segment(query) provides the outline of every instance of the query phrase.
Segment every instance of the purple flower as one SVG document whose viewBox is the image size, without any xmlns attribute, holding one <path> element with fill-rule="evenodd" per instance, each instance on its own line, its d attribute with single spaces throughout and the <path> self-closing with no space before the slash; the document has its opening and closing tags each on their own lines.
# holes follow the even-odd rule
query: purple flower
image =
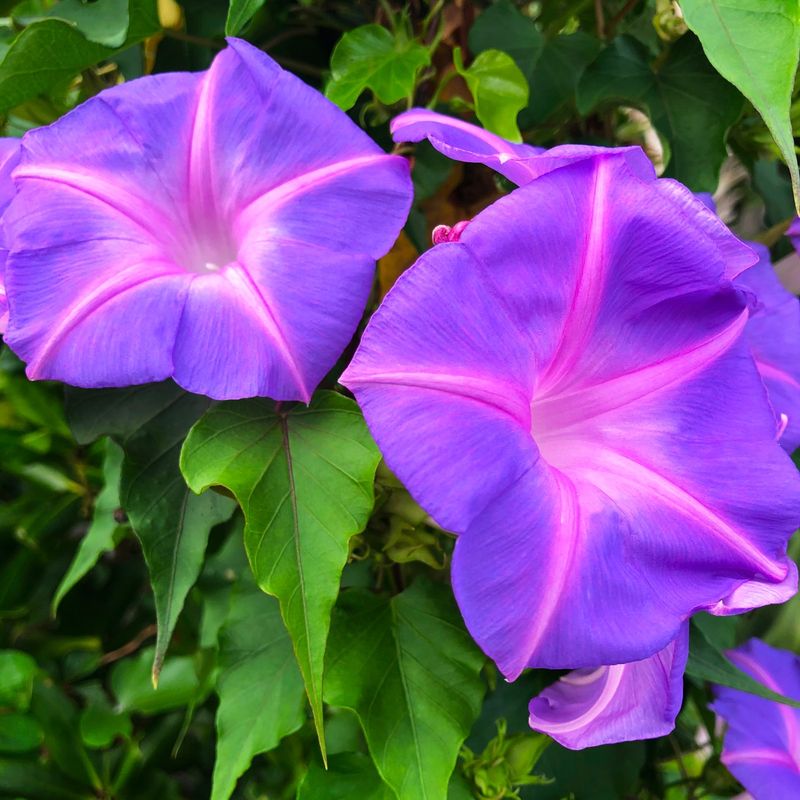
<svg viewBox="0 0 800 800">
<path fill-rule="evenodd" d="M 747 296 L 731 282 L 756 257 L 681 185 L 632 168 L 626 152 L 597 153 L 551 171 L 494 203 L 469 223 L 457 241 L 433 246 L 397 283 L 374 316 L 343 380 L 355 393 L 389 465 L 425 509 L 443 526 L 459 533 L 452 564 L 453 587 L 471 635 L 512 680 L 526 667 L 577 668 L 638 661 L 668 646 L 692 612 L 706 607 L 725 612 L 752 592 L 747 584 L 787 587 L 795 578 L 784 552 L 800 515 L 800 477 L 775 440 L 774 418 L 742 332 L 748 320 Z"/>
<path fill-rule="evenodd" d="M 11 315 L 6 341 L 27 364 L 28 377 L 56 379 L 84 387 L 120 386 L 172 378 L 186 389 L 220 399 L 264 395 L 283 400 L 306 400 L 347 344 L 359 320 L 373 280 L 374 261 L 389 249 L 405 220 L 412 194 L 405 159 L 387 155 L 331 103 L 250 45 L 232 38 L 207 72 L 166 74 L 140 79 L 103 92 L 51 126 L 25 135 L 21 163 L 14 175 L 18 191 L 4 218 L 10 251 L 6 273 Z"/>
<path fill-rule="evenodd" d="M 531 727 L 550 736 L 565 747 L 577 749 L 619 742 L 659 737 L 668 734 L 674 727 L 675 719 L 681 706 L 683 693 L 683 676 L 688 654 L 688 622 L 677 638 L 656 654 L 646 659 L 632 663 L 572 671 L 558 680 L 531 701 L 529 721 Z"/>
<path fill-rule="evenodd" d="M 728 725 L 721 760 L 735 777 L 740 781 L 756 800 L 781 800 L 800 796 L 800 710 L 727 687 L 716 687 L 717 698 L 712 708 Z M 761 684 L 778 693 L 800 701 L 800 658 L 793 653 L 775 649 L 754 638 L 738 649 L 727 653 L 731 661 Z"/>
<path fill-rule="evenodd" d="M 0 217 L 2 217 L 14 194 L 14 186 L 11 177 L 11 173 L 18 163 L 20 150 L 20 140 L 16 138 L 0 138 Z M 4 333 L 7 323 L 8 313 L 5 286 L 5 267 L 7 256 L 4 231 L 0 220 L 0 333 Z"/>
</svg>

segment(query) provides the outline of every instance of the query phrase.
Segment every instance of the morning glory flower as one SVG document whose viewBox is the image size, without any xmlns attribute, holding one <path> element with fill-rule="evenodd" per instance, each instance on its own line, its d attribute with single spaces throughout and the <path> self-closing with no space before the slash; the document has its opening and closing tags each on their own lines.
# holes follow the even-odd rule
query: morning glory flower
<svg viewBox="0 0 800 800">
<path fill-rule="evenodd" d="M 14 138 L 0 138 L 0 219 L 14 195 L 14 186 L 10 175 L 19 161 L 20 139 Z M 4 332 L 7 324 L 7 303 L 4 278 L 7 255 L 4 232 L 0 220 L 0 333 Z"/>
<path fill-rule="evenodd" d="M 679 183 L 646 174 L 627 152 L 597 152 L 545 174 L 492 204 L 468 224 L 457 241 L 436 245 L 400 278 L 372 319 L 342 382 L 354 391 L 389 466 L 439 524 L 459 534 L 451 567 L 455 593 L 470 633 L 510 680 L 528 666 L 562 669 L 622 664 L 647 658 L 674 641 L 686 619 L 698 609 L 738 607 L 754 583 L 777 587 L 795 581 L 784 548 L 800 517 L 800 476 L 775 439 L 775 421 L 743 333 L 748 320 L 748 295 L 732 283 L 757 257 Z"/>
<path fill-rule="evenodd" d="M 10 318 L 6 341 L 25 362 L 30 379 L 55 379 L 83 387 L 123 386 L 172 378 L 187 390 L 220 399 L 264 395 L 280 400 L 307 400 L 350 340 L 360 318 L 373 281 L 374 261 L 390 249 L 406 218 L 412 193 L 406 160 L 386 154 L 341 111 L 258 49 L 233 38 L 204 74 L 173 73 L 147 77 L 104 91 L 50 126 L 24 136 L 21 163 L 14 174 L 18 192 L 3 218 L 10 252 L 7 267 Z"/>
<path fill-rule="evenodd" d="M 717 698 L 711 708 L 728 724 L 721 760 L 734 776 L 751 794 L 754 800 L 781 800 L 800 796 L 800 711 L 789 706 L 726 687 L 716 687 Z M 789 698 L 800 700 L 800 658 L 794 653 L 773 648 L 754 638 L 741 647 L 726 654 L 734 664 L 764 686 Z"/>
<path fill-rule="evenodd" d="M 683 694 L 683 676 L 688 655 L 688 622 L 677 638 L 656 654 L 646 659 L 632 663 L 572 671 L 547 688 L 531 701 L 529 708 L 529 723 L 532 728 L 548 735 L 567 748 L 578 749 L 626 741 L 654 738 L 668 734 L 674 729 L 675 719 L 681 707 Z"/>
<path fill-rule="evenodd" d="M 776 415 L 782 445 L 790 452 L 800 445 L 800 304 L 795 296 L 783 289 L 770 262 L 768 250 L 758 243 L 745 242 L 757 252 L 759 260 L 756 265 L 741 274 L 737 283 L 757 296 L 747 331 L 756 363 L 769 393 Z M 653 172 L 649 160 L 639 148 L 602 148 L 580 145 L 563 145 L 547 150 L 510 142 L 467 122 L 424 109 L 413 109 L 395 117 L 391 124 L 393 136 L 397 142 L 429 140 L 436 149 L 454 160 L 483 163 L 521 186 L 561 166 L 602 152 L 623 154 L 632 170 L 645 179 Z M 445 235 L 456 240 L 468 222 L 464 220 L 445 234 L 437 229 L 434 233 L 434 244 L 444 240 Z M 715 215 L 717 206 L 710 193 L 698 193 L 694 196 Z M 787 231 L 796 243 L 800 239 L 800 218 Z M 719 227 L 709 224 L 707 219 L 700 215 L 695 222 L 706 225 L 710 235 L 715 235 Z"/>
</svg>

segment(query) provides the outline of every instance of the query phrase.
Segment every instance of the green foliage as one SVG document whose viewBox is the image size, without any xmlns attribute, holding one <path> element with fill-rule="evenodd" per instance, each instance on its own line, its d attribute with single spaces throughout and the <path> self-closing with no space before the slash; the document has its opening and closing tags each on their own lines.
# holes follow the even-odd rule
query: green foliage
<svg viewBox="0 0 800 800">
<path fill-rule="evenodd" d="M 499 0 L 486 9 L 477 19 L 469 31 L 469 49 L 477 55 L 487 50 L 500 50 L 511 56 L 527 81 L 531 81 L 535 67 L 544 46 L 544 40 L 532 19 L 523 15 L 510 0 Z"/>
<path fill-rule="evenodd" d="M 701 614 L 692 621 L 690 653 L 685 674 L 697 679 L 729 687 L 800 709 L 800 702 L 785 697 L 767 688 L 736 667 L 725 655 L 722 648 L 711 635 L 713 621 Z"/>
<path fill-rule="evenodd" d="M 106 433 L 118 440 L 125 453 L 120 486 L 120 499 L 143 549 L 156 602 L 158 636 L 153 663 L 153 680 L 157 682 L 168 644 L 188 593 L 201 571 L 210 529 L 215 525 L 228 519 L 233 511 L 233 503 L 227 498 L 211 493 L 200 498 L 189 491 L 180 473 L 179 460 L 182 443 L 190 427 L 210 405 L 209 399 L 187 393 L 170 382 L 122 390 L 70 391 L 68 408 L 70 421 L 78 441 L 87 442 Z"/>
<path fill-rule="evenodd" d="M 796 207 L 800 214 L 800 175 L 792 132 L 791 107 L 792 94 L 800 56 L 800 4 L 793 0 L 697 0 L 682 0 L 681 5 L 689 26 L 699 37 L 710 63 L 750 100 L 766 122 L 789 168 L 793 186 Z"/>
<path fill-rule="evenodd" d="M 229 36 L 237 36 L 246 26 L 259 9 L 264 5 L 265 0 L 231 0 L 228 10 L 225 26 L 225 33 Z"/>
<path fill-rule="evenodd" d="M 95 501 L 92 523 L 82 540 L 71 564 L 58 587 L 52 601 L 52 615 L 56 615 L 60 602 L 70 589 L 93 568 L 103 553 L 111 551 L 121 538 L 120 531 L 124 536 L 124 528 L 120 526 L 116 516 L 120 509 L 119 491 L 123 457 L 123 450 L 111 440 L 107 440 L 103 471 L 103 487 Z"/>
<path fill-rule="evenodd" d="M 247 768 L 255 755 L 274 749 L 283 737 L 299 729 L 305 721 L 303 710 L 304 686 L 293 652 L 291 641 L 281 619 L 277 601 L 263 594 L 249 579 L 243 579 L 232 596 L 228 616 L 220 632 L 219 675 L 217 686 L 219 705 L 216 717 L 217 745 L 211 800 L 224 800 L 230 796 L 238 779 Z"/>
<path fill-rule="evenodd" d="M 726 155 L 725 138 L 727 131 L 740 115 L 743 103 L 740 94 L 715 72 L 705 57 L 697 40 L 687 34 L 672 47 L 663 63 L 654 69 L 647 49 L 634 38 L 621 37 L 608 46 L 586 70 L 578 84 L 578 109 L 585 114 L 610 101 L 620 101 L 644 108 L 649 113 L 656 128 L 669 142 L 672 156 L 667 171 L 695 191 L 713 192 L 717 185 L 720 167 Z"/>
<path fill-rule="evenodd" d="M 359 27 L 344 34 L 334 50 L 331 59 L 331 78 L 325 90 L 326 96 L 344 110 L 351 108 L 364 90 L 370 88 L 380 102 L 391 104 L 412 96 L 418 71 L 430 62 L 430 55 L 427 49 L 408 35 L 402 26 L 392 32 L 381 26 L 372 24 Z"/>
<path fill-rule="evenodd" d="M 297 800 L 350 800 L 355 797 L 361 800 L 394 800 L 395 795 L 382 781 L 371 760 L 361 753 L 342 753 L 332 757 L 327 769 L 315 762 L 312 763 L 298 790 Z"/>
<path fill-rule="evenodd" d="M 245 545 L 257 582 L 264 591 L 277 597 L 300 665 L 323 750 L 322 698 L 323 664 L 332 608 L 338 593 L 341 573 L 347 559 L 349 539 L 364 528 L 373 503 L 372 483 L 380 456 L 354 403 L 332 392 L 320 392 L 309 406 L 277 410 L 271 402 L 255 400 L 228 402 L 212 408 L 192 429 L 183 448 L 181 466 L 189 486 L 198 493 L 217 483 L 231 489 L 246 514 Z"/>
<path fill-rule="evenodd" d="M 519 111 L 528 104 L 529 88 L 524 75 L 511 57 L 507 53 L 497 50 L 485 50 L 478 55 L 469 67 L 465 69 L 459 47 L 454 52 L 454 63 L 459 74 L 464 78 L 474 99 L 476 116 L 487 129 L 512 141 L 521 141 L 522 138 L 516 121 Z"/>
<path fill-rule="evenodd" d="M 354 589 L 343 594 L 336 608 L 326 669 L 325 699 L 333 705 L 349 708 L 358 714 L 371 754 L 379 772 L 401 800 L 444 797 L 459 749 L 479 712 L 484 689 L 479 673 L 484 659 L 463 628 L 451 595 L 443 587 L 417 581 L 410 588 L 388 600 Z"/>
<path fill-rule="evenodd" d="M 569 34 L 559 34 L 546 42 L 529 80 L 532 89 L 529 106 L 521 113 L 522 125 L 540 124 L 570 104 L 574 105 L 574 99 L 578 82 L 586 67 L 591 63 L 601 50 L 601 44 L 596 38 L 580 31 Z"/>
<path fill-rule="evenodd" d="M 102 0 L 89 6 L 81 6 L 76 2 L 69 3 L 64 10 L 65 18 L 43 18 L 28 25 L 14 38 L 0 63 L 0 112 L 4 112 L 37 95 L 60 88 L 81 71 L 116 54 L 118 48 L 132 45 L 155 33 L 160 29 L 155 0 L 129 0 L 127 18 L 122 31 L 119 16 L 109 9 L 109 0 Z M 119 40 L 119 44 L 108 45 Z"/>
<path fill-rule="evenodd" d="M 693 622 L 684 708 L 673 737 L 573 752 L 529 731 L 527 702 L 558 675 L 531 669 L 509 685 L 474 647 L 457 612 L 448 580 L 454 538 L 439 529 L 384 467 L 356 404 L 334 389 L 347 353 L 308 407 L 260 399 L 220 404 L 185 393 L 172 383 L 118 390 L 67 390 L 66 413 L 62 386 L 29 381 L 7 348 L 0 362 L 0 797 L 40 800 L 161 800 L 251 798 L 278 800 L 604 800 L 734 796 L 740 789 L 720 762 L 721 738 L 709 705 L 713 682 L 789 704 L 733 666 L 724 652 L 752 635 L 797 650 L 796 602 L 737 618 L 697 617 Z M 391 149 L 386 122 L 408 106 L 428 106 L 514 139 L 543 147 L 569 142 L 612 145 L 643 144 L 657 163 L 659 136 L 667 171 L 696 190 L 716 190 L 722 161 L 732 152 L 750 176 L 727 201 L 738 233 L 750 240 L 794 214 L 784 156 L 797 186 L 791 124 L 798 125 L 797 63 L 799 10 L 789 0 L 681 0 L 690 34 L 670 3 L 569 0 L 458 3 L 313 0 L 182 0 L 0 0 L 0 120 L 7 136 L 49 123 L 104 88 L 144 74 L 203 69 L 230 35 L 242 35 L 339 104 L 382 148 Z M 420 252 L 429 246 L 432 225 L 469 218 L 509 186 L 477 165 L 457 166 L 424 142 L 410 147 L 416 204 L 407 232 Z M 328 769 L 319 755 L 324 733 Z"/>
<path fill-rule="evenodd" d="M 119 48 L 126 40 L 130 22 L 128 0 L 97 0 L 91 4 L 84 3 L 79 0 L 59 0 L 47 14 L 47 16 L 63 20 L 71 24 L 84 35 L 87 40 L 111 48 Z"/>
</svg>

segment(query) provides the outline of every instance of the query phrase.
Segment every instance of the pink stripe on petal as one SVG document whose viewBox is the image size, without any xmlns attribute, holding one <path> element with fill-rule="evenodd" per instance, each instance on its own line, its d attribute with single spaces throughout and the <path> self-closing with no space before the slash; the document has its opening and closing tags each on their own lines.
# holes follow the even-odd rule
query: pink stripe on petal
<svg viewBox="0 0 800 800">
<path fill-rule="evenodd" d="M 620 487 L 615 481 L 624 480 L 639 488 L 652 491 L 658 498 L 703 527 L 747 558 L 760 573 L 777 582 L 783 581 L 786 576 L 786 567 L 754 546 L 745 533 L 736 529 L 711 508 L 704 504 L 701 500 L 637 458 L 626 456 L 621 450 L 605 447 L 601 449 L 588 445 L 575 447 L 575 458 L 584 461 L 583 469 L 598 487 L 614 496 L 619 494 Z"/>
<path fill-rule="evenodd" d="M 721 760 L 727 767 L 742 762 L 764 762 L 767 764 L 773 764 L 777 766 L 784 766 L 794 770 L 800 772 L 800 768 L 793 758 L 786 752 L 768 748 L 754 748 L 749 750 L 733 751 L 727 751 L 722 755 Z"/>
<path fill-rule="evenodd" d="M 125 269 L 119 271 L 87 293 L 81 295 L 66 308 L 64 314 L 46 338 L 38 344 L 36 356 L 28 361 L 26 373 L 31 380 L 36 380 L 41 378 L 49 360 L 65 337 L 77 326 L 83 323 L 95 312 L 107 303 L 128 291 L 141 285 L 167 276 L 179 274 L 173 265 L 155 261 L 163 267 L 158 271 L 148 274 L 142 274 L 143 263 L 139 262 Z"/>
<path fill-rule="evenodd" d="M 393 118 L 390 123 L 390 131 L 395 141 L 406 141 L 402 138 L 406 129 L 413 125 L 428 124 L 442 125 L 452 129 L 466 133 L 489 146 L 493 152 L 508 159 L 519 157 L 519 152 L 514 150 L 512 143 L 496 135 L 485 129 L 457 118 L 422 109 L 412 109 Z M 432 133 L 431 138 L 440 139 Z M 420 140 L 415 138 L 411 141 Z"/>
<path fill-rule="evenodd" d="M 530 404 L 528 399 L 520 393 L 516 387 L 478 376 L 423 372 L 410 370 L 397 370 L 389 372 L 378 372 L 350 370 L 347 375 L 347 385 L 354 388 L 364 385 L 376 384 L 415 387 L 439 391 L 477 401 L 508 414 L 526 428 L 530 425 Z"/>
<path fill-rule="evenodd" d="M 570 719 L 559 722 L 546 722 L 538 718 L 532 710 L 529 719 L 529 723 L 532 728 L 546 732 L 552 736 L 560 734 L 573 732 L 593 723 L 607 708 L 612 701 L 624 675 L 625 668 L 623 664 L 605 667 L 600 667 L 585 676 L 574 676 L 572 672 L 560 679 L 562 684 L 577 686 L 600 681 L 603 688 L 595 701 L 582 713 Z"/>
<path fill-rule="evenodd" d="M 305 402 L 310 402 L 311 393 L 306 385 L 297 360 L 290 347 L 283 331 L 267 300 L 259 289 L 246 269 L 239 264 L 232 264 L 225 267 L 221 274 L 235 289 L 245 308 L 257 319 L 264 330 L 277 347 L 295 380 Z"/>
<path fill-rule="evenodd" d="M 759 371 L 765 378 L 779 381 L 788 385 L 793 389 L 800 390 L 800 383 L 791 375 L 785 370 L 768 363 L 756 356 L 753 356 Z"/>
<path fill-rule="evenodd" d="M 738 340 L 748 321 L 748 313 L 746 309 L 725 329 L 710 339 L 660 362 L 646 366 L 633 372 L 584 388 L 566 392 L 549 394 L 545 391 L 537 395 L 532 412 L 534 429 L 536 438 L 556 434 L 563 429 L 583 423 L 598 416 L 621 408 L 681 382 L 687 381 L 715 362 Z"/>
<path fill-rule="evenodd" d="M 256 198 L 238 212 L 235 229 L 243 230 L 255 224 L 263 224 L 273 210 L 308 191 L 318 188 L 320 185 L 351 172 L 370 167 L 387 160 L 404 160 L 400 157 L 381 154 L 362 156 L 328 165 L 291 179 L 270 190 Z"/>
<path fill-rule="evenodd" d="M 536 614 L 530 621 L 527 632 L 514 665 L 511 661 L 504 671 L 507 679 L 515 680 L 525 667 L 532 662 L 557 612 L 562 604 L 566 586 L 574 570 L 574 563 L 579 553 L 582 530 L 581 510 L 574 485 L 564 476 L 554 469 L 554 477 L 558 486 L 560 499 L 557 512 L 558 530 L 552 534 L 552 547 L 548 555 L 548 562 L 541 567 L 548 572 L 541 588 L 541 604 Z"/>
<path fill-rule="evenodd" d="M 215 198 L 217 185 L 215 175 L 214 149 L 212 139 L 214 130 L 212 97 L 216 73 L 212 66 L 199 83 L 197 98 L 192 122 L 187 166 L 186 197 L 192 222 L 196 225 L 212 224 L 219 219 L 219 215 Z"/>
<path fill-rule="evenodd" d="M 606 254 L 607 197 L 611 175 L 607 161 L 599 157 L 595 163 L 593 183 L 589 191 L 591 196 L 589 215 L 590 221 L 583 246 L 575 288 L 570 307 L 567 312 L 558 345 L 548 368 L 540 380 L 537 392 L 545 394 L 569 376 L 575 361 L 585 348 L 586 340 L 591 337 L 597 314 L 602 300 L 606 272 L 609 266 Z"/>
<path fill-rule="evenodd" d="M 53 182 L 83 193 L 101 202 L 149 234 L 154 241 L 161 241 L 165 237 L 170 237 L 171 225 L 167 220 L 159 219 L 157 210 L 142 199 L 125 189 L 112 183 L 105 179 L 88 173 L 80 173 L 56 167 L 47 167 L 25 164 L 14 171 L 14 180 L 37 180 Z"/>
</svg>

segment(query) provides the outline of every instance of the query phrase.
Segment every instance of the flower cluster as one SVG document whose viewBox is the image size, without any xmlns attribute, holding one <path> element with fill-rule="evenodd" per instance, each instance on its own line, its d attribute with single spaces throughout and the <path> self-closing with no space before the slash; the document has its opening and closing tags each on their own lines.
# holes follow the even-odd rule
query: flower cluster
<svg viewBox="0 0 800 800">
<path fill-rule="evenodd" d="M 387 463 L 436 522 L 458 535 L 451 568 L 455 595 L 471 635 L 511 681 L 528 667 L 573 670 L 530 702 L 530 725 L 572 748 L 665 734 L 671 729 L 681 702 L 690 616 L 701 610 L 722 616 L 785 600 L 797 590 L 797 569 L 786 553 L 787 538 L 800 522 L 800 480 L 787 452 L 800 445 L 800 306 L 778 283 L 765 248 L 740 242 L 704 203 L 675 181 L 659 179 L 641 149 L 565 145 L 548 150 L 512 143 L 460 121 L 416 108 L 393 120 L 395 141 L 429 141 L 450 158 L 489 165 L 519 187 L 470 220 L 434 233 L 435 245 L 398 281 L 372 319 L 341 382 L 354 393 Z M 0 261 L 5 341 L 27 364 L 27 375 L 88 387 L 126 386 L 171 378 L 187 390 L 219 399 L 259 396 L 306 402 L 353 338 L 372 285 L 375 260 L 388 251 L 407 218 L 412 194 L 407 160 L 379 149 L 348 117 L 256 49 L 234 38 L 206 73 L 149 77 L 103 92 L 57 122 L 0 148 Z M 723 690 L 717 710 L 734 724 L 737 711 Z M 746 761 L 734 741 L 730 763 Z"/>
</svg>

